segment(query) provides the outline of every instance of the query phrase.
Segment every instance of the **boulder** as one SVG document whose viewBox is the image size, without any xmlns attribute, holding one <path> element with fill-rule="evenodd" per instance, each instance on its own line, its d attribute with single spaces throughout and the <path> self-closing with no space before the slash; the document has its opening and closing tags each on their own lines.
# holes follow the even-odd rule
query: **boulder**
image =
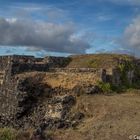
<svg viewBox="0 0 140 140">
<path fill-rule="evenodd" d="M 101 91 L 101 89 L 96 85 L 89 85 L 89 86 L 84 88 L 85 93 L 88 94 L 94 94 L 102 92 Z"/>
<path fill-rule="evenodd" d="M 101 89 L 96 85 L 77 85 L 72 89 L 73 91 L 73 92 L 79 95 L 82 94 L 96 94 L 101 92 Z"/>
</svg>

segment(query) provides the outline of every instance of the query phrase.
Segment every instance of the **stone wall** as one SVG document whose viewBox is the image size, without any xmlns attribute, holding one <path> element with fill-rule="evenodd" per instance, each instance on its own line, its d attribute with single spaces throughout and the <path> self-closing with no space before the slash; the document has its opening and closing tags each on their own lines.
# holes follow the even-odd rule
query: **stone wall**
<svg viewBox="0 0 140 140">
<path fill-rule="evenodd" d="M 63 67 L 67 65 L 70 61 L 70 58 L 60 57 L 50 57 L 50 56 L 43 58 L 36 58 L 33 56 L 28 56 L 14 55 L 12 56 L 1 56 L 0 59 L 0 85 L 1 85 L 6 82 L 10 80 L 12 75 L 18 74 L 23 72 L 38 71 L 42 71 L 44 72 L 49 70 L 49 68 L 59 67 Z"/>
<path fill-rule="evenodd" d="M 105 70 L 103 69 L 85 68 L 65 68 L 66 65 L 72 60 L 68 57 L 56 57 L 48 56 L 44 58 L 36 58 L 32 56 L 26 56 L 15 55 L 11 56 L 4 56 L 0 57 L 0 85 L 1 85 L 7 82 L 11 79 L 13 75 L 18 74 L 24 72 L 40 71 L 47 72 L 73 72 L 71 73 L 87 72 L 95 74 L 100 77 L 103 82 L 110 82 L 117 85 L 121 84 L 121 78 L 120 80 L 121 74 L 121 72 L 116 69 L 109 69 Z M 134 72 L 130 72 L 130 70 L 127 75 L 129 81 L 130 81 L 131 84 L 134 76 Z"/>
<path fill-rule="evenodd" d="M 65 58 L 59 58 L 58 61 L 56 57 L 38 58 L 36 58 L 32 56 L 26 56 L 14 55 L 12 56 L 1 56 L 0 59 L 0 107 L 1 105 L 0 112 L 0 124 L 2 123 L 6 123 L 8 124 L 11 119 L 14 123 L 15 112 L 17 112 L 17 108 L 19 101 L 18 97 L 19 91 L 17 87 L 18 85 L 18 79 L 15 78 L 15 75 L 23 72 L 40 71 L 48 71 L 49 67 L 55 67 L 53 66 L 59 67 L 64 66 L 64 64 Z M 68 62 L 66 57 L 66 61 L 65 66 L 67 62 Z M 23 94 L 22 92 L 21 97 Z M 3 125 L 6 126 L 6 124 Z M 2 121 L 3 120 L 5 121 Z"/>
<path fill-rule="evenodd" d="M 5 71 L 0 71 L 0 85 L 2 85 L 4 81 Z"/>
<path fill-rule="evenodd" d="M 26 63 L 22 64 L 18 63 L 14 63 L 13 65 L 12 63 L 11 74 L 13 75 L 18 74 L 24 72 L 38 71 L 42 71 L 43 72 L 48 71 L 49 67 L 47 64 L 31 64 L 33 63 L 30 64 Z"/>
<path fill-rule="evenodd" d="M 12 56 L 1 56 L 0 59 L 0 87 L 7 82 L 16 74 L 18 74 L 24 72 L 40 71 L 45 72 L 70 72 L 74 73 L 85 72 L 83 73 L 87 72 L 95 74 L 100 77 L 103 82 L 110 82 L 117 85 L 121 84 L 121 72 L 117 69 L 109 69 L 105 70 L 103 69 L 85 68 L 65 68 L 65 66 L 67 66 L 71 60 L 71 58 L 69 57 L 56 57 L 48 56 L 44 58 L 36 58 L 33 56 L 26 56 L 14 55 Z M 125 73 L 127 73 L 127 77 L 130 83 L 132 83 L 134 76 L 135 78 L 134 71 L 129 71 Z M 139 59 L 136 64 L 139 65 Z"/>
<path fill-rule="evenodd" d="M 52 72 L 73 72 L 71 73 L 75 72 L 77 73 L 80 72 L 88 72 L 98 74 L 96 73 L 101 73 L 102 71 L 102 69 L 88 68 L 50 68 L 49 71 Z"/>
<path fill-rule="evenodd" d="M 18 103 L 17 96 L 18 92 L 17 94 L 17 87 L 16 89 L 17 83 L 17 81 L 13 80 L 8 81 L 10 82 L 4 83 L 4 85 L 2 85 L 0 92 L 0 107 L 1 105 L 0 110 L 0 127 L 2 122 L 3 124 L 4 122 L 4 125 L 8 124 L 11 119 L 13 121 L 16 110 L 16 107 Z"/>
<path fill-rule="evenodd" d="M 11 57 L 9 56 L 1 56 L 0 59 L 0 69 L 1 71 L 6 70 L 7 67 L 9 62 L 11 61 Z"/>
<path fill-rule="evenodd" d="M 43 61 L 44 63 L 49 65 L 50 68 L 56 68 L 57 67 L 58 68 L 67 66 L 71 60 L 71 58 L 69 57 L 56 57 L 48 56 L 44 58 Z"/>
</svg>

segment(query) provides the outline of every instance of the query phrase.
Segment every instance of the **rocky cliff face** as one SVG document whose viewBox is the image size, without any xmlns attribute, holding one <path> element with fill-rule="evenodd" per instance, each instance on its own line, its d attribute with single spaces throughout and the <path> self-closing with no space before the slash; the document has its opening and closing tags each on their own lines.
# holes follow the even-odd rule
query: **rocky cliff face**
<svg viewBox="0 0 140 140">
<path fill-rule="evenodd" d="M 37 75 L 34 77 L 28 77 L 20 79 L 18 79 L 16 85 L 16 89 L 11 92 L 11 97 L 4 97 L 3 95 L 3 105 L 6 107 L 1 110 L 0 126 L 3 127 L 7 126 L 8 127 L 21 128 L 25 129 L 30 127 L 35 128 L 42 127 L 42 125 L 46 128 L 50 129 L 59 128 L 66 128 L 71 127 L 78 124 L 83 117 L 84 116 L 83 114 L 79 112 L 80 113 L 71 114 L 70 111 L 72 107 L 72 106 L 76 104 L 76 95 L 72 94 L 72 90 L 70 90 L 64 89 L 60 87 L 54 88 L 46 84 L 41 83 L 43 77 L 42 76 L 44 75 Z M 75 116 L 80 115 L 79 119 Z M 12 94 L 13 91 L 16 94 Z M 7 104 L 5 100 L 5 99 L 7 99 Z"/>
</svg>

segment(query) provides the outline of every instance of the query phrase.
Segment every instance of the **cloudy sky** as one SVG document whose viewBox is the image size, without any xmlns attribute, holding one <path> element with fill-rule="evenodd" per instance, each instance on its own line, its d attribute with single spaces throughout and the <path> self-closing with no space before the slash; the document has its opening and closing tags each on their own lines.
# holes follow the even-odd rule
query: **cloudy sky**
<svg viewBox="0 0 140 140">
<path fill-rule="evenodd" d="M 140 56 L 140 0 L 69 0 L 4 0 L 0 0 L 0 55 L 20 54 L 33 55 L 39 57 L 47 55 L 58 55 L 65 56 L 71 54 L 100 53 L 110 52 L 125 53 L 131 53 L 129 54 Z"/>
</svg>

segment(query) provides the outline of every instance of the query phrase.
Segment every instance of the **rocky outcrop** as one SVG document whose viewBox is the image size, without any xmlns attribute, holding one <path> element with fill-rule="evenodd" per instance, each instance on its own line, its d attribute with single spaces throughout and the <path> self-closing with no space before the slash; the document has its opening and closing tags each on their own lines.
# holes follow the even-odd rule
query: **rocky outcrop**
<svg viewBox="0 0 140 140">
<path fill-rule="evenodd" d="M 39 75 L 40 76 L 32 77 L 28 77 L 20 79 L 17 80 L 16 93 L 14 96 L 15 100 L 9 104 L 13 106 L 14 110 L 7 110 L 3 111 L 3 116 L 0 116 L 0 126 L 3 127 L 7 126 L 9 127 L 20 128 L 25 129 L 30 127 L 35 128 L 45 127 L 45 129 L 58 129 L 63 128 L 74 127 L 79 124 L 79 123 L 85 115 L 79 112 L 79 114 L 72 114 L 70 113 L 71 109 L 76 103 L 76 96 L 71 92 L 68 90 L 61 88 L 53 88 L 47 84 L 43 84 L 40 82 L 43 77 Z M 6 114 L 9 113 L 9 115 Z"/>
<path fill-rule="evenodd" d="M 102 90 L 96 85 L 77 85 L 71 90 L 76 94 L 82 94 L 80 93 L 89 94 L 97 94 L 102 92 Z"/>
</svg>

